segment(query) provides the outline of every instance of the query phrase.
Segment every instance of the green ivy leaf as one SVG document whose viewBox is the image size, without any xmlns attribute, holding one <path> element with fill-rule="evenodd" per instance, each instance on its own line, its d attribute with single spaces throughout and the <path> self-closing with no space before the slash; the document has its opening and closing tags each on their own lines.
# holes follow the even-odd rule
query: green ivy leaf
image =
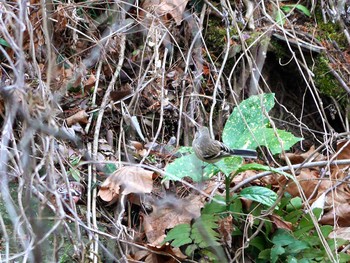
<svg viewBox="0 0 350 263">
<path fill-rule="evenodd" d="M 252 186 L 250 187 L 245 188 L 240 192 L 239 196 L 250 200 L 258 202 L 267 206 L 272 206 L 277 199 L 277 194 L 273 191 L 265 187 L 256 186 Z"/>
</svg>

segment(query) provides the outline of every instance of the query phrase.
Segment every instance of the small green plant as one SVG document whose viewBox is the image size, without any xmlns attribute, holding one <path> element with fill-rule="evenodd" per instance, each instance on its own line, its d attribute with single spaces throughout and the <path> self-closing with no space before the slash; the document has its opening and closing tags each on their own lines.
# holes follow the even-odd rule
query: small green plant
<svg viewBox="0 0 350 263">
<path fill-rule="evenodd" d="M 222 138 L 224 143 L 231 148 L 237 148 L 254 149 L 260 146 L 266 146 L 272 154 L 282 153 L 282 149 L 287 150 L 297 142 L 301 140 L 290 133 L 285 131 L 271 128 L 269 120 L 266 116 L 269 111 L 274 107 L 274 93 L 253 96 L 241 102 L 233 111 L 225 125 Z M 198 159 L 191 150 L 190 154 L 186 154 L 177 159 L 166 167 L 166 174 L 163 180 L 180 180 L 186 176 L 197 182 L 207 179 L 221 171 L 227 176 L 233 173 L 242 167 L 243 159 L 240 157 L 228 157 L 214 164 L 208 164 Z"/>
<path fill-rule="evenodd" d="M 304 14 L 305 16 L 310 17 L 311 17 L 311 13 L 310 12 L 304 5 L 298 4 L 287 4 L 280 7 L 280 8 L 275 11 L 275 21 L 281 26 L 283 26 L 284 25 L 286 20 L 286 15 L 284 14 L 287 14 L 293 11 L 293 10 L 297 10 Z"/>
<path fill-rule="evenodd" d="M 284 5 L 280 8 L 283 12 L 288 13 L 294 10 L 295 9 L 299 11 L 305 15 L 309 17 L 311 16 L 311 14 L 309 10 L 303 5 L 299 4 L 287 4 L 285 5 Z"/>
</svg>

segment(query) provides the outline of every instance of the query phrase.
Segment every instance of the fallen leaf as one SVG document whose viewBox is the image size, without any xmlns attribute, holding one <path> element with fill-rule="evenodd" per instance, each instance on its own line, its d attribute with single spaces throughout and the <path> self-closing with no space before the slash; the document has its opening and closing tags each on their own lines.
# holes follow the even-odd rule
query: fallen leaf
<svg viewBox="0 0 350 263">
<path fill-rule="evenodd" d="M 284 220 L 279 216 L 275 215 L 269 215 L 270 220 L 271 220 L 278 229 L 283 229 L 291 231 L 293 228 L 293 227 L 292 223 L 288 222 Z"/>
<path fill-rule="evenodd" d="M 84 90 L 88 92 L 89 92 L 90 89 L 95 85 L 96 79 L 94 75 L 92 73 L 89 78 L 85 81 L 84 82 Z"/>
<path fill-rule="evenodd" d="M 119 196 L 119 194 L 127 195 L 131 193 L 140 193 L 138 194 L 146 193 L 150 193 L 153 188 L 153 182 L 152 178 L 153 172 L 144 169 L 140 167 L 134 166 L 126 166 L 119 169 L 110 175 L 102 184 L 98 194 L 103 201 L 110 202 Z"/>
<path fill-rule="evenodd" d="M 142 8 L 149 11 L 152 10 L 157 16 L 161 16 L 165 17 L 162 19 L 167 19 L 167 15 L 170 15 L 175 21 L 177 25 L 180 25 L 183 19 L 183 16 L 188 0 L 149 0 L 143 2 Z"/>
<path fill-rule="evenodd" d="M 338 204 L 334 206 L 334 208 L 324 214 L 324 215 L 319 222 L 319 223 L 329 225 L 336 225 L 342 227 L 346 227 L 350 226 L 350 219 L 349 221 L 350 215 L 350 205 L 347 203 L 341 203 L 343 204 Z"/>
<path fill-rule="evenodd" d="M 335 238 L 339 238 L 350 241 L 350 227 L 340 227 L 330 233 L 329 236 L 329 238 L 333 239 Z"/>
<path fill-rule="evenodd" d="M 317 152 L 315 152 L 315 147 L 313 144 L 308 151 L 304 153 L 286 153 L 285 155 L 281 155 L 281 159 L 283 160 L 287 160 L 285 159 L 288 158 L 292 164 L 298 164 L 303 162 L 307 159 L 311 157 L 313 161 L 320 161 L 325 160 L 326 157 L 321 154 Z"/>
<path fill-rule="evenodd" d="M 88 122 L 88 117 L 89 115 L 84 111 L 86 110 L 81 110 L 66 119 L 67 126 L 69 126 L 69 127 L 77 123 L 82 124 L 87 124 Z"/>
<path fill-rule="evenodd" d="M 200 217 L 200 209 L 204 206 L 202 196 L 195 196 L 191 195 L 184 199 L 178 199 L 174 197 L 168 197 L 162 200 L 157 201 L 153 206 L 153 213 L 144 216 L 143 226 L 147 237 L 148 242 L 154 245 L 159 245 L 163 241 L 165 237 L 165 233 L 166 229 L 170 229 L 175 227 L 177 225 L 186 223 L 190 223 L 192 219 Z"/>
<path fill-rule="evenodd" d="M 232 224 L 233 219 L 232 215 L 230 215 L 218 221 L 218 230 L 221 236 L 221 239 L 230 249 L 232 245 L 232 240 L 233 222 Z"/>
<path fill-rule="evenodd" d="M 350 141 L 346 140 L 339 142 L 337 145 L 336 160 L 349 159 L 350 159 Z M 347 170 L 348 170 L 350 166 L 345 164 L 346 165 L 331 165 L 331 177 L 332 179 L 341 180 L 345 177 L 346 177 L 348 173 Z"/>
<path fill-rule="evenodd" d="M 319 182 L 319 172 L 315 170 L 305 169 L 304 168 L 296 178 L 304 192 L 306 197 L 309 198 L 315 189 Z M 293 197 L 298 196 L 299 196 L 299 190 L 295 182 L 289 182 L 286 188 L 286 191 L 292 195 Z M 315 198 L 318 194 L 319 189 L 318 189 L 315 196 Z M 323 183 L 322 181 L 321 184 Z"/>
</svg>

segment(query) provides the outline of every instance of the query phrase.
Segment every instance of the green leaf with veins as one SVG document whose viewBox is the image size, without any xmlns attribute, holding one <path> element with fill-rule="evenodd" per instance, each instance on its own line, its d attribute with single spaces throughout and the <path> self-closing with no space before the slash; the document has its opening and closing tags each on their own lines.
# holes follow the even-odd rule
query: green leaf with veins
<svg viewBox="0 0 350 263">
<path fill-rule="evenodd" d="M 265 115 L 274 107 L 274 93 L 264 94 L 251 97 L 241 102 L 233 111 L 225 125 L 223 133 L 223 142 L 231 148 L 246 149 L 254 149 L 262 144 L 271 150 L 272 154 L 277 154 L 282 152 L 282 149 L 287 150 L 296 143 L 302 139 L 297 137 L 290 133 L 282 130 L 274 129 L 269 127 L 269 120 Z"/>
</svg>

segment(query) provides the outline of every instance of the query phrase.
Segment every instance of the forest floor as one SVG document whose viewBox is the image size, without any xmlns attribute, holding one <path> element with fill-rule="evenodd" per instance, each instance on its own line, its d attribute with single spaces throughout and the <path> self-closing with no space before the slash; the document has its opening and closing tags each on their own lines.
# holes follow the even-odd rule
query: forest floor
<svg viewBox="0 0 350 263">
<path fill-rule="evenodd" d="M 0 166 L 1 180 L 0 223 L 1 227 L 0 262 L 331 262 L 349 262 L 350 190 L 348 185 L 350 157 L 349 134 L 350 53 L 349 44 L 350 6 L 342 2 L 336 5 L 331 1 L 259 1 L 181 1 L 177 0 L 121 1 L 32 1 L 0 1 L 0 103 L 1 123 Z M 199 126 L 208 126 L 212 136 L 233 148 L 258 150 L 258 159 L 228 157 L 214 164 L 200 161 L 190 147 Z"/>
</svg>

